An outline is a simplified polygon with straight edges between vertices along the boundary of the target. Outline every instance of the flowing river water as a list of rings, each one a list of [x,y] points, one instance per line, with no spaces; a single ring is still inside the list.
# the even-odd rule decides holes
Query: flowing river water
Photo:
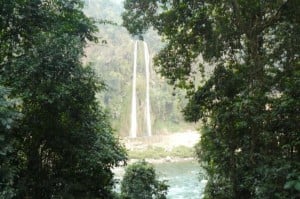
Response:
[[[154,166],[158,175],[161,180],[167,180],[167,184],[169,185],[167,199],[201,199],[206,184],[206,180],[205,180],[203,175],[201,175],[202,171],[199,165],[196,161],[183,161],[181,162],[167,162],[154,164]],[[124,168],[115,170],[116,178],[120,180],[124,172]]]

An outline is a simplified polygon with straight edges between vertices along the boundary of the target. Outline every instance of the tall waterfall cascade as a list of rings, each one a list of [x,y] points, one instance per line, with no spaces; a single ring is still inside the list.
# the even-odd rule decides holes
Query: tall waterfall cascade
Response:
[[[91,0],[85,0],[85,5],[90,6],[91,2]]]
[[[137,99],[136,88],[137,68],[137,59],[138,41],[134,41],[134,59],[132,81],[132,93],[131,114],[131,125],[130,132],[129,136],[132,138],[136,138],[137,136]],[[146,83],[146,97],[145,99],[146,103],[145,108],[146,126],[147,134],[148,136],[152,136],[151,124],[150,103],[150,58],[148,46],[146,42],[145,41],[143,42],[144,48],[144,57],[145,63]]]
[[[136,81],[137,63],[137,46],[138,42],[136,41],[135,40],[134,47],[134,60],[133,69],[132,92],[132,97],[131,114],[131,122],[130,137],[132,138],[136,138],[137,136],[137,111],[136,94]]]
[[[145,62],[146,80],[146,116],[147,130],[147,134],[148,136],[152,136],[151,126],[150,109],[150,66],[149,68],[150,62],[150,57],[147,43],[145,41],[143,42],[144,46],[144,52]]]

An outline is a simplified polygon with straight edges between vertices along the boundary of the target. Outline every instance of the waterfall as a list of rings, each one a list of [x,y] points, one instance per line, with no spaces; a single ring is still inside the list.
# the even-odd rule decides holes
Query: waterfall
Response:
[[[137,66],[137,59],[138,41],[135,41],[134,46],[134,62],[133,66],[132,87],[132,94],[131,115],[131,120],[130,137],[132,138],[136,138],[137,136],[137,105],[136,86]],[[144,47],[144,55],[145,63],[146,83],[146,100],[145,98],[146,104],[145,111],[146,123],[147,136],[152,136],[151,124],[150,109],[150,57],[147,43],[143,41]]]
[[[133,138],[137,137],[137,112],[136,95],[136,78],[137,60],[137,41],[135,41],[134,46],[134,62],[133,69],[132,92],[132,99],[131,116],[131,122],[130,137]]]
[[[149,67],[150,63],[150,59],[148,47],[146,42],[144,40],[144,55],[145,61],[146,79],[146,116],[147,130],[147,134],[148,136],[152,136],[151,126],[150,109],[150,69]]]

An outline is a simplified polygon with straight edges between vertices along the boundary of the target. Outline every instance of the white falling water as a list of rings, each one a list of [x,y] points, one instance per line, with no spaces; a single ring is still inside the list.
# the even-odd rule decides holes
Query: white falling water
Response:
[[[134,46],[134,60],[133,71],[133,75],[132,94],[132,98],[131,121],[130,137],[132,138],[136,138],[137,136],[137,115],[136,92],[136,79],[137,61],[137,41],[135,41]]]
[[[147,130],[147,134],[148,136],[152,136],[151,126],[150,109],[150,66],[149,68],[150,63],[150,59],[148,47],[146,42],[144,40],[144,55],[145,59],[146,81],[146,114]]]

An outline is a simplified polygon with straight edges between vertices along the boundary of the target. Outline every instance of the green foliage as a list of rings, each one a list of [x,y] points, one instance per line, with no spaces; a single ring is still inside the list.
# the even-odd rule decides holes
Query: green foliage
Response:
[[[166,199],[166,197],[168,186],[162,181],[157,180],[157,178],[154,167],[150,164],[144,161],[141,161],[128,166],[125,171],[125,174],[121,183],[121,199],[139,199],[141,198],[146,199]]]
[[[201,140],[197,147],[197,153],[200,161],[207,172],[209,179],[204,198],[298,198],[300,193],[298,189],[298,182],[300,159],[299,109],[300,105],[299,80],[300,61],[299,57],[300,45],[300,25],[299,16],[300,2],[296,0],[278,1],[263,1],[255,0],[250,2],[241,0],[227,1],[166,1],[162,0],[154,1],[142,1],[126,0],[125,4],[124,23],[131,33],[140,34],[151,24],[168,43],[155,58],[155,62],[161,74],[169,79],[171,83],[178,87],[186,89],[189,102],[183,112],[187,121],[195,121],[202,120],[204,128]],[[195,82],[195,67],[198,72],[205,72],[207,63],[214,67],[213,72],[200,82]],[[202,55],[204,61],[198,68],[194,65]],[[142,29],[138,25],[140,21],[144,21]],[[134,20],[131,27],[129,19]],[[151,8],[149,12],[142,9]]]
[[[148,147],[147,149],[141,150],[132,150],[128,151],[128,158],[133,159],[144,159],[148,158],[153,159],[157,159],[169,157],[181,158],[185,158],[194,157],[194,150],[195,149],[184,146],[179,146],[172,148],[172,150],[168,151],[161,147]]]
[[[143,150],[129,150],[128,153],[128,157],[131,159],[142,159],[149,158],[158,159],[163,158],[167,156],[168,156],[168,154],[165,150],[164,148],[160,147],[148,147],[147,149]]]
[[[13,164],[13,159],[12,155],[14,151],[14,145],[15,139],[11,136],[12,132],[11,131],[18,116],[16,111],[13,106],[14,106],[15,102],[8,98],[9,94],[9,89],[6,88],[0,85],[0,198],[4,198],[8,199],[12,198],[15,194],[15,190],[13,186],[13,180],[16,174],[17,170],[17,166]]]
[[[180,146],[174,147],[171,151],[171,157],[177,157],[184,158],[193,157],[195,156],[194,152],[194,148],[190,148],[182,145]]]
[[[125,151],[114,136],[105,112],[99,107],[95,97],[96,93],[103,89],[103,83],[98,81],[91,67],[83,67],[81,61],[87,41],[98,41],[93,34],[97,29],[93,21],[85,16],[81,9],[83,5],[80,0],[64,1],[13,1],[1,1],[0,45],[0,69],[1,85],[11,88],[11,92],[6,95],[8,99],[14,98],[20,99],[20,103],[16,104],[16,108],[22,115],[10,129],[4,129],[5,139],[11,138],[14,144],[6,143],[12,147],[9,158],[3,158],[12,169],[17,168],[15,175],[6,180],[5,185],[13,186],[15,198],[30,198],[34,199],[61,198],[112,198],[113,176],[111,169],[126,160]],[[3,103],[3,120],[9,122],[3,124],[8,126],[12,118],[4,111],[9,110],[2,99]]]
[[[296,196],[295,192],[296,193],[300,191],[300,177],[299,172],[297,173],[298,172],[294,172],[290,173],[287,177],[287,181],[284,186],[284,189],[289,189],[293,191],[295,195],[293,196],[296,197]]]

